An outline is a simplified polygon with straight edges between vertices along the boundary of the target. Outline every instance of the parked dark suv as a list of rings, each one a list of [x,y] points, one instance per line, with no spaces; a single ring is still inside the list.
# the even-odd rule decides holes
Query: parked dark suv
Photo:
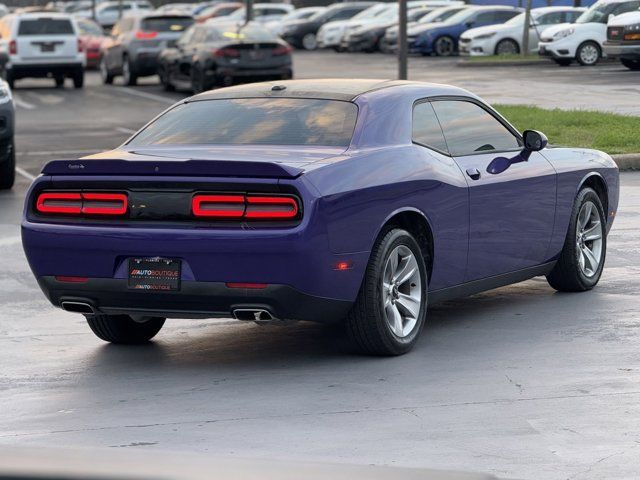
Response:
[[[157,70],[157,59],[160,52],[164,49],[173,45],[186,29],[194,23],[192,16],[156,13],[124,17],[114,25],[109,39],[103,44],[100,68],[103,83],[111,85],[116,75],[122,75],[124,85],[136,85],[138,77],[155,75]]]

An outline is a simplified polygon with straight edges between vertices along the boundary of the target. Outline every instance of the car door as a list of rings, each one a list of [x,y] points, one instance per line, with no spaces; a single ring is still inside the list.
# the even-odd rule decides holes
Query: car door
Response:
[[[541,153],[533,152],[526,162],[520,154],[522,142],[519,135],[487,107],[474,99],[456,97],[452,98],[433,99],[432,104],[442,127],[449,152],[467,178],[469,197],[469,251],[465,281],[471,281],[515,271],[542,264],[548,260],[547,253],[554,224],[556,201],[556,171]],[[507,170],[497,174],[488,173],[489,164],[500,156],[515,160]]]

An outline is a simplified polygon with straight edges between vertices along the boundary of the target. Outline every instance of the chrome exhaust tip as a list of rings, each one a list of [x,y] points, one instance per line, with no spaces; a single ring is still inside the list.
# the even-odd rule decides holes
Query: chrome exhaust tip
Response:
[[[89,304],[84,302],[72,301],[61,301],[61,308],[66,311],[74,313],[87,314],[95,314],[96,312],[93,306]]]
[[[257,323],[264,323],[279,322],[279,319],[275,318],[270,312],[264,309],[241,308],[232,310],[232,314],[235,319],[243,321],[253,321]]]

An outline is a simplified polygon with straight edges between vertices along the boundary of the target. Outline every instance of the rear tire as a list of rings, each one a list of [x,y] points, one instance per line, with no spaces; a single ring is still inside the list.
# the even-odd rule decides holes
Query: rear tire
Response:
[[[393,228],[384,233],[374,247],[358,297],[347,317],[346,324],[347,336],[354,347],[360,352],[373,355],[399,355],[408,352],[415,344],[425,322],[427,302],[427,273],[423,256],[420,247],[412,235],[403,229]]]
[[[317,48],[317,41],[316,34],[312,33],[308,33],[303,36],[301,43],[304,49],[309,51],[316,50]]]
[[[54,78],[56,87],[58,88],[62,88],[64,87],[64,83],[65,77],[62,75],[56,75]]]
[[[511,39],[504,39],[497,43],[495,50],[495,55],[515,55],[520,53],[520,48],[518,44],[515,40]]]
[[[73,74],[73,80],[74,88],[78,89],[83,88],[84,84],[84,70],[82,69],[77,69]]]
[[[555,289],[562,292],[579,292],[592,289],[599,281],[604,266],[606,254],[606,218],[601,201],[596,192],[590,188],[583,188],[578,194],[574,202],[568,231],[562,251],[553,270],[547,276],[548,283]],[[597,261],[597,265],[593,264]]]
[[[635,71],[640,70],[640,60],[624,59],[620,59],[621,64],[627,68]]]
[[[0,190],[6,190],[11,189],[15,181],[15,150],[13,138],[7,145],[5,149],[7,153],[5,158],[0,160]]]
[[[126,54],[123,58],[122,71],[123,83],[127,86],[135,86],[137,83],[137,76],[133,66],[128,56]]]
[[[99,68],[101,77],[103,84],[108,85],[114,84],[113,83],[114,77],[110,72],[107,66],[106,61],[104,56],[102,56],[100,61]]]
[[[95,315],[87,315],[86,318],[89,325],[94,334],[99,338],[110,343],[121,344],[139,344],[146,343],[156,335],[164,325],[165,319],[160,317],[147,317],[144,322],[135,321],[133,318],[127,315],[110,315],[99,314]]]
[[[163,66],[161,65],[158,69],[158,76],[160,77],[160,81],[164,91],[170,92],[175,90],[175,88],[171,82],[170,81],[169,75],[167,69]]]

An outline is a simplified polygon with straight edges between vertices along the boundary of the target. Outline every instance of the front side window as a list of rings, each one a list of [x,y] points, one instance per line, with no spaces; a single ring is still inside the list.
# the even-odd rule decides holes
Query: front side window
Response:
[[[431,102],[441,125],[449,152],[454,156],[460,156],[488,152],[498,152],[519,149],[521,145],[520,140],[513,134],[497,119],[487,111],[478,105],[469,101],[447,100]]]
[[[412,136],[413,141],[421,145],[446,153],[448,152],[447,145],[437,117],[433,108],[430,102],[423,102],[414,106],[413,113]]]
[[[172,109],[154,121],[128,143],[132,146],[168,145],[290,145],[349,146],[357,118],[357,108],[355,104],[343,101],[288,98],[242,98],[198,101],[182,104]]]

